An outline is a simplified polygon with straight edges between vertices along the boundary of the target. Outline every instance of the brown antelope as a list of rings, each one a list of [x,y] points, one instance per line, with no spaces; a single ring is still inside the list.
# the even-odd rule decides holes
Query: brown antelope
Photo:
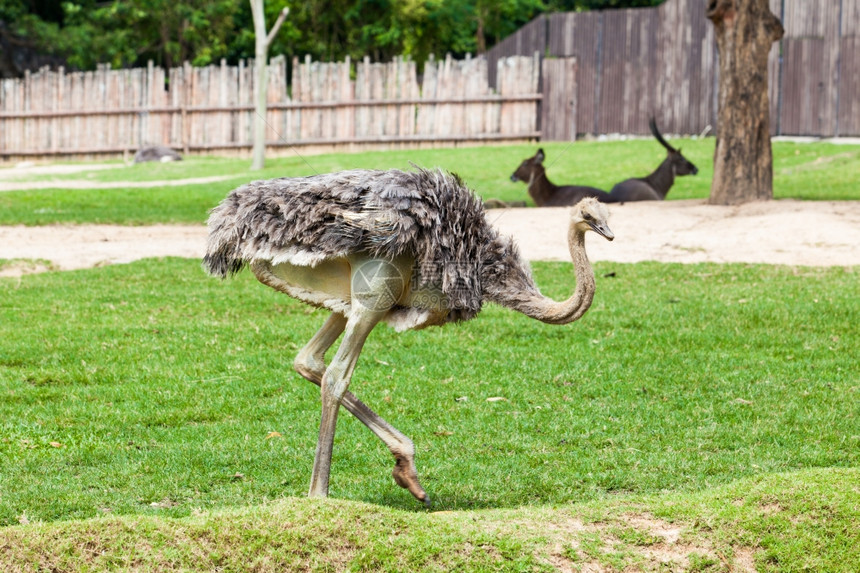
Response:
[[[610,202],[608,193],[597,188],[585,186],[557,186],[548,180],[543,163],[545,156],[543,149],[538,149],[537,153],[532,157],[524,160],[511,176],[511,182],[522,181],[526,183],[528,193],[538,207],[569,206],[576,204],[585,197],[595,197],[602,202]]]
[[[695,175],[698,171],[697,167],[683,156],[680,149],[676,149],[667,143],[659,131],[653,116],[648,123],[654,137],[667,149],[667,156],[654,172],[644,178],[631,178],[616,184],[610,191],[608,202],[619,202],[653,200],[664,200],[673,183],[676,176]]]

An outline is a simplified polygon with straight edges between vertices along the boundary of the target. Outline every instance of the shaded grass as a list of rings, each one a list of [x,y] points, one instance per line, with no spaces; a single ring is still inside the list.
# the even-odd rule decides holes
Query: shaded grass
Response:
[[[598,499],[610,494],[698,491],[743,478],[815,467],[856,467],[860,453],[860,383],[853,353],[858,346],[857,268],[801,269],[755,265],[599,264],[596,303],[583,320],[569,327],[546,326],[492,305],[473,323],[400,334],[377,328],[365,349],[351,389],[417,442],[419,474],[437,509],[509,508]],[[226,283],[205,277],[196,260],[166,259],[80,271],[0,279],[0,495],[0,524],[88,518],[101,514],[188,516],[192,511],[262,504],[306,492],[317,434],[318,390],[290,370],[293,357],[325,317],[257,283],[247,272]],[[390,480],[391,454],[354,419],[342,415],[337,433],[331,492],[335,497],[413,510],[417,503]],[[574,280],[569,264],[538,264],[537,280],[551,297],[566,296]]]
[[[107,517],[62,523],[33,524],[0,529],[0,565],[12,571],[130,569],[168,571],[188,570],[257,571],[309,570],[458,571],[548,571],[557,568],[572,570],[647,570],[734,571],[745,554],[758,571],[853,571],[860,558],[858,470],[809,470],[743,479],[706,492],[668,494],[660,496],[624,496],[592,502],[527,508],[434,513],[417,513],[351,501],[289,498],[261,506],[198,514],[179,519],[156,516]],[[664,526],[680,531],[680,541],[672,544],[659,534]]]
[[[7,271],[11,269],[20,271],[23,275],[33,272],[42,272],[48,270],[57,270],[56,266],[48,260],[40,259],[30,259],[22,258],[4,259],[0,258],[0,272]]]
[[[510,182],[509,176],[523,159],[534,154],[539,144],[331,154],[304,157],[295,154],[268,160],[266,170],[259,172],[248,172],[248,159],[193,157],[182,162],[161,164],[143,164],[81,174],[63,175],[62,179],[97,181],[153,181],[224,175],[236,176],[229,181],[171,187],[100,189],[48,189],[0,193],[0,224],[99,223],[141,224],[170,222],[183,223],[202,223],[210,210],[232,189],[244,181],[284,176],[298,176],[356,168],[386,169],[390,168],[411,169],[410,162],[427,167],[437,166],[459,173],[480,196],[511,201],[528,199],[524,184]],[[846,146],[823,143],[801,144],[778,142],[773,144],[775,197],[826,200],[860,199],[857,176],[860,171],[860,146]],[[557,184],[583,184],[609,189],[615,183],[628,177],[648,175],[663,159],[666,152],[652,139],[624,141],[559,143],[544,143],[548,176]],[[673,140],[700,169],[700,175],[678,178],[669,195],[669,200],[708,197],[712,175],[713,138]],[[48,176],[34,176],[33,180],[46,180]]]
[[[0,224],[44,225],[58,223],[85,223],[137,225],[167,223],[205,223],[209,210],[232,189],[238,185],[234,182],[219,182],[205,185],[184,185],[168,187],[116,189],[72,190],[61,189],[20,191],[0,193]]]

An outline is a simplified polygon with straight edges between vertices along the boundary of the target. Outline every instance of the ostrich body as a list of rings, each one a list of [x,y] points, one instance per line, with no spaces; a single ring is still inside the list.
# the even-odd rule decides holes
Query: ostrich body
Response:
[[[559,303],[542,296],[511,238],[501,236],[486,220],[481,202],[454,174],[425,170],[413,172],[356,170],[323,175],[252,182],[233,191],[211,213],[204,266],[210,274],[224,278],[248,265],[260,282],[311,305],[328,309],[333,313],[297,356],[293,366],[299,374],[321,387],[322,415],[309,496],[327,496],[333,441],[339,405],[343,405],[385,443],[395,458],[394,480],[421,501],[430,502],[415,473],[413,442],[347,391],[359,354],[371,330],[382,321],[398,330],[415,329],[473,318],[485,301],[495,302],[550,324],[564,324],[580,318],[593,302],[595,279],[584,249],[584,232],[592,229],[610,240],[614,237],[606,224],[608,213],[596,200],[586,199],[572,210],[568,239],[578,281],[571,298]],[[328,367],[324,355],[343,333],[343,339]]]

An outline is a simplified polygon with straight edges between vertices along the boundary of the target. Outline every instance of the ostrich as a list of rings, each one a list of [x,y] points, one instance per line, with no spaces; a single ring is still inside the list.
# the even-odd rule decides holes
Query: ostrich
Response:
[[[511,238],[502,236],[487,222],[481,202],[456,175],[437,170],[419,169],[413,172],[356,170],[299,178],[284,178],[253,182],[233,190],[210,214],[204,267],[210,274],[223,278],[248,266],[260,282],[309,304],[331,310],[329,318],[297,355],[293,367],[303,377],[321,387],[322,414],[309,495],[327,497],[334,435],[339,406],[343,405],[385,443],[395,458],[394,481],[429,506],[429,500],[416,475],[413,442],[347,391],[360,353],[371,330],[382,321],[401,331],[474,318],[485,300],[503,305],[550,324],[565,324],[580,318],[591,305],[595,288],[594,276],[584,248],[584,233],[591,229],[611,241],[614,237],[607,224],[607,207],[587,198],[572,209],[568,237],[577,283],[573,295],[562,303],[545,298],[534,284],[528,263],[521,258]],[[325,353],[343,333],[343,338],[328,367],[324,361]]]

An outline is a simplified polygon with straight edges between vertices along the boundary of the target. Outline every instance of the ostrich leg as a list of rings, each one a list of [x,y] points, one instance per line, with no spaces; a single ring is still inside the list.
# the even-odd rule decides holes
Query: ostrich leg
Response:
[[[339,407],[347,390],[360,353],[368,335],[385,314],[386,311],[367,308],[360,304],[353,304],[347,323],[343,339],[331,363],[326,370],[321,381],[321,394],[322,408],[320,428],[309,492],[309,497],[328,496],[328,490],[333,444]]]
[[[414,446],[411,440],[388,423],[347,390],[343,396],[342,405],[378,437],[389,449],[394,456],[396,461],[393,476],[397,484],[407,489],[419,500],[429,505],[429,498],[419,482],[414,462]],[[335,313],[329,317],[321,328],[299,353],[294,363],[295,370],[305,378],[319,386],[325,371],[324,355],[345,329],[347,321],[343,315]]]

